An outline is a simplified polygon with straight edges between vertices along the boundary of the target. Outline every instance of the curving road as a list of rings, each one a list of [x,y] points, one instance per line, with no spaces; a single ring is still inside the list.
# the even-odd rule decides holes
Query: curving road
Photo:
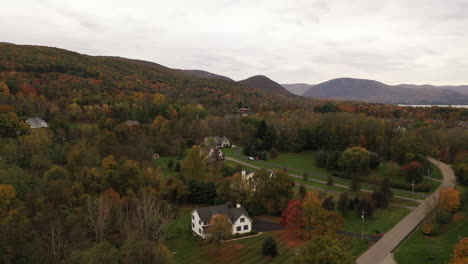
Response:
[[[431,158],[427,158],[430,162],[439,167],[443,175],[443,179],[442,183],[436,191],[424,201],[415,209],[384,235],[381,239],[365,252],[357,259],[357,264],[386,264],[395,263],[392,252],[406,237],[410,235],[413,230],[426,218],[429,213],[433,211],[435,205],[434,203],[438,197],[440,188],[447,187],[454,187],[456,183],[456,179],[452,168],[448,165]]]

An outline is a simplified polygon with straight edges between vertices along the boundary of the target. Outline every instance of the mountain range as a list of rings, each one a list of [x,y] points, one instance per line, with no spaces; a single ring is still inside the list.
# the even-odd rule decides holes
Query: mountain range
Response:
[[[302,83],[292,84],[283,84],[284,87],[293,93],[303,96],[308,97],[328,99],[349,100],[370,102],[375,103],[404,104],[468,104],[468,86],[448,86],[416,85],[405,84],[397,85],[389,85],[373,80],[349,78],[338,78],[314,85]]]
[[[346,78],[339,78],[316,84],[297,83],[293,84],[280,84],[263,75],[256,75],[240,81],[236,81],[229,77],[202,70],[195,70],[174,69],[152,62],[117,57],[99,56],[90,56],[56,48],[5,43],[0,43],[0,72],[5,71],[4,76],[16,76],[10,84],[19,83],[10,87],[11,92],[15,93],[22,89],[28,94],[33,93],[40,94],[48,91],[52,87],[59,90],[59,86],[69,87],[67,78],[71,79],[82,78],[74,82],[90,83],[89,87],[96,86],[101,89],[108,89],[113,86],[116,90],[123,89],[141,91],[157,90],[178,98],[192,99],[201,102],[206,95],[217,97],[235,94],[235,98],[224,98],[229,103],[251,101],[255,98],[261,98],[266,101],[271,100],[276,96],[284,99],[301,96],[312,98],[361,101],[375,103],[402,104],[468,104],[468,85],[452,86],[415,85],[411,84],[389,85],[373,80]],[[62,77],[57,85],[54,75],[47,73],[60,73]],[[55,82],[55,86],[46,86],[48,80]],[[27,88],[24,84],[34,85],[33,90]],[[302,98],[300,102],[307,103]]]

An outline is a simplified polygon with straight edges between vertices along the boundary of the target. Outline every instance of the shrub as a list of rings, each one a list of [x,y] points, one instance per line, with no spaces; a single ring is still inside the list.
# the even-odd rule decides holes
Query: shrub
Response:
[[[450,222],[452,218],[452,214],[449,212],[445,210],[440,210],[436,218],[438,223],[442,224],[446,224]]]
[[[172,159],[168,161],[167,166],[170,170],[171,169],[174,167],[174,159],[173,161]]]
[[[275,257],[278,255],[277,242],[270,236],[264,240],[262,252],[263,256],[270,256],[274,258]]]
[[[325,198],[322,203],[322,207],[327,210],[331,211],[335,209],[335,201],[333,200],[333,196],[329,196]]]

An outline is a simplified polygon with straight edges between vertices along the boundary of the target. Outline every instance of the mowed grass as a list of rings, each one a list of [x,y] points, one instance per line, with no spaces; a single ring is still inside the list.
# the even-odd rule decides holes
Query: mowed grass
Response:
[[[394,254],[395,258],[398,263],[426,264],[435,263],[448,263],[451,259],[455,245],[464,237],[468,237],[468,205],[464,205],[464,210],[456,213],[450,223],[443,226],[440,229],[437,236],[430,237],[424,236],[419,226],[397,249]],[[468,187],[458,186],[457,187],[462,196],[464,192],[468,191]]]
[[[373,235],[371,234],[383,233],[387,232],[403,218],[411,211],[405,208],[394,207],[390,206],[390,207],[383,209],[374,209],[374,212],[372,216],[364,220],[364,234]],[[356,233],[361,233],[362,223],[361,217],[357,213],[356,211],[350,211],[345,217],[345,225],[343,230]]]
[[[228,263],[251,264],[264,263],[265,260],[261,253],[263,242],[267,236],[271,236],[278,242],[279,255],[268,263],[291,263],[295,255],[296,250],[300,248],[306,242],[298,237],[296,233],[285,230],[266,232],[254,237],[223,243],[221,255],[216,255],[214,249],[211,245],[200,245],[198,237],[192,235],[190,228],[190,214],[189,210],[182,210],[180,216],[170,224],[168,228],[166,244],[173,254],[172,264],[192,264],[205,263],[209,264]],[[358,238],[348,237],[339,237],[339,241],[343,248],[356,257],[367,249],[367,245]]]
[[[166,178],[168,178],[172,176],[177,176],[179,173],[174,170],[175,165],[177,161],[182,165],[182,160],[179,160],[178,161],[177,157],[161,157],[158,159],[154,160],[154,163],[159,167],[162,169],[163,175]],[[174,162],[174,166],[172,169],[168,168],[167,163],[168,165],[169,160],[173,160]]]

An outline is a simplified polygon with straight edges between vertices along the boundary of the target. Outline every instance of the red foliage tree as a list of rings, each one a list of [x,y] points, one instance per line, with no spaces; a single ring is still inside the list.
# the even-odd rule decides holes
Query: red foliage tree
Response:
[[[287,208],[283,213],[281,217],[280,223],[289,229],[293,229],[297,230],[302,228],[303,223],[302,222],[302,208],[301,201],[297,199],[293,199],[288,202],[288,204]]]

